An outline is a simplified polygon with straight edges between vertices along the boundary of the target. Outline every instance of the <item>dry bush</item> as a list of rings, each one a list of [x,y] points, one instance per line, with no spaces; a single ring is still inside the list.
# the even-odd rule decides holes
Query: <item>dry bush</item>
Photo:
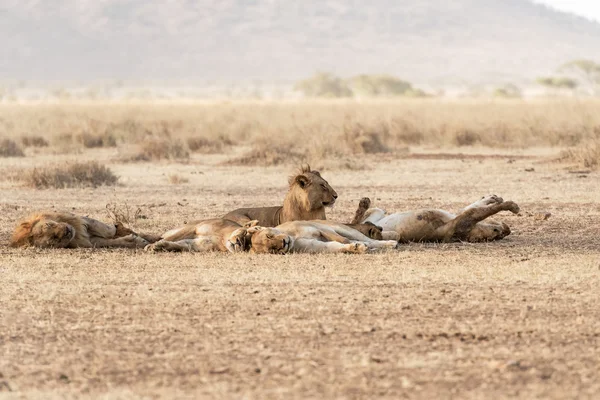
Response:
[[[189,152],[182,142],[177,140],[162,140],[155,139],[146,142],[140,146],[140,150],[134,155],[123,158],[123,161],[128,161],[132,162],[141,161],[176,160],[183,160],[189,158]]]
[[[24,153],[20,146],[14,141],[10,139],[0,139],[0,157],[24,157]]]
[[[353,124],[347,124],[344,126],[341,139],[343,143],[347,146],[350,152],[356,154],[372,154],[389,152],[390,148],[385,143],[389,135],[388,127],[382,124],[379,129],[365,128],[361,123],[357,123]]]
[[[35,168],[23,174],[20,178],[26,185],[37,189],[54,188],[60,189],[65,188],[97,187],[104,185],[108,186],[116,184],[118,179],[109,168],[97,162],[76,163],[42,168]]]
[[[116,137],[110,133],[95,134],[91,133],[83,133],[76,136],[76,140],[84,146],[82,147],[89,148],[117,147],[117,142]]]
[[[600,168],[600,138],[584,143],[580,146],[563,151],[560,158],[561,161],[569,162],[573,162],[588,168],[596,170]]]
[[[41,136],[30,135],[21,137],[21,142],[24,147],[47,147],[49,146],[49,142],[43,137]]]
[[[140,219],[146,218],[142,213],[141,208],[137,207],[135,209],[131,207],[126,203],[120,204],[115,201],[110,203],[106,204],[106,208],[108,216],[113,222],[115,224],[121,224],[131,229],[135,229],[137,220]]]
[[[168,177],[168,182],[171,184],[175,185],[187,183],[189,182],[189,179],[177,174],[170,174]]]
[[[231,146],[233,143],[232,141],[225,137],[222,136],[215,139],[208,138],[204,137],[189,137],[186,142],[188,147],[190,151],[197,153],[209,154],[218,153],[222,153],[226,148]]]

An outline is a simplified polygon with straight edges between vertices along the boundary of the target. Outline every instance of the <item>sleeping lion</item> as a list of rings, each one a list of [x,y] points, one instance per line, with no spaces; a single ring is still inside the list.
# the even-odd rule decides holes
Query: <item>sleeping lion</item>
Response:
[[[515,214],[519,214],[519,206],[511,201],[505,201],[494,194],[483,198],[466,207],[456,215],[443,210],[428,209],[388,214],[384,210],[377,208],[370,208],[370,199],[362,198],[352,223],[372,223],[382,228],[382,235],[384,239],[394,239],[400,242],[453,242],[457,241],[476,242],[498,240],[508,236],[511,232],[509,227],[505,223],[493,221],[483,221],[489,217],[501,211],[509,211]]]
[[[19,223],[15,228],[9,244],[12,247],[66,248],[120,247],[125,248],[142,248],[147,245],[154,239],[150,236],[143,237],[119,224],[115,225],[110,225],[94,219],[80,216],[67,212],[41,212],[30,215]]]

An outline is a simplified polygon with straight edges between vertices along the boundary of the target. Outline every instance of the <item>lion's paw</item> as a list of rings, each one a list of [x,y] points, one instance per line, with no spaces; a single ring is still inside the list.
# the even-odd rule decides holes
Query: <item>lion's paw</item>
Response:
[[[229,251],[233,253],[240,252],[244,251],[245,247],[245,238],[247,234],[247,229],[241,228],[233,232],[228,239],[228,241],[226,246]]]
[[[353,243],[346,245],[346,250],[348,253],[357,254],[362,254],[367,252],[368,248],[367,244],[360,242],[356,242],[358,243]]]
[[[359,208],[361,209],[365,209],[365,210],[369,208],[371,204],[371,202],[370,198],[366,197],[363,198],[362,197],[359,203]]]
[[[503,202],[503,199],[500,197],[496,195],[490,195],[488,196],[484,196],[480,201],[482,205],[488,205],[495,204],[499,204]]]
[[[159,241],[151,244],[147,244],[144,248],[145,251],[151,252],[155,252],[164,250],[164,243],[163,241]]]
[[[517,204],[512,201],[508,201],[503,203],[503,204],[505,207],[504,209],[508,211],[510,211],[515,214],[517,214],[520,212],[520,208]]]

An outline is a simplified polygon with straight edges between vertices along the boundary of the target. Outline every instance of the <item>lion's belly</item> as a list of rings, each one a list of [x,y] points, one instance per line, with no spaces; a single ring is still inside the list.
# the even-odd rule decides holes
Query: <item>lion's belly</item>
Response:
[[[383,231],[394,231],[398,233],[403,241],[437,240],[434,236],[437,229],[455,217],[454,215],[443,210],[419,210],[400,213],[396,213],[388,215],[375,224],[383,228]]]

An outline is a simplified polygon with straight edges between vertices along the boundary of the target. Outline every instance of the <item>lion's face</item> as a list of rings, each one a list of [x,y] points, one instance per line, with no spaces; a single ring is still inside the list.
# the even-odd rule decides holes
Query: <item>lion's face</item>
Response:
[[[255,253],[286,254],[291,248],[293,244],[293,238],[290,236],[274,228],[256,227],[252,227],[247,230],[248,234],[251,235],[251,247],[250,252]]]
[[[480,242],[498,240],[502,239],[507,236],[512,232],[507,224],[503,223],[501,225],[493,224],[477,223],[469,233],[468,238],[468,242]]]
[[[31,230],[30,237],[31,244],[34,246],[44,248],[61,248],[67,246],[75,236],[76,231],[74,227],[68,224],[47,219],[42,219],[35,224]]]
[[[318,171],[312,171],[308,168],[302,170],[302,173],[290,179],[290,191],[293,191],[296,198],[302,201],[308,210],[317,210],[325,207],[329,207],[333,206],[338,196],[336,192],[325,179],[323,179]]]

